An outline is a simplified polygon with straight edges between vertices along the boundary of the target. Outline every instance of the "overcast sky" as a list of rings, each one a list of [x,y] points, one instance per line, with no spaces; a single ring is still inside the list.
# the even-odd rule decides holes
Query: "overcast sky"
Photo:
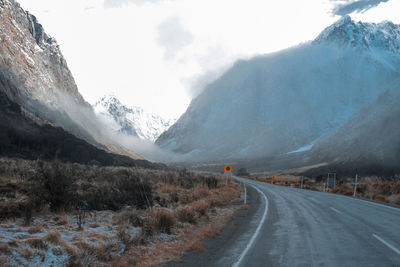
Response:
[[[369,22],[378,22],[388,20],[400,24],[400,0],[279,0],[272,1],[260,0],[18,0],[22,7],[37,16],[46,31],[57,40],[84,98],[92,104],[105,94],[114,93],[124,104],[139,106],[150,112],[159,114],[167,118],[179,117],[202,86],[236,60],[279,50],[314,39],[322,30],[344,15],[350,14],[353,19]]]

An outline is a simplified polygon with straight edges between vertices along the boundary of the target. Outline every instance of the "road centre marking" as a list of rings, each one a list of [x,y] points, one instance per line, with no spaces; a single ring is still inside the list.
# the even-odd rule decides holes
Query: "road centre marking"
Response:
[[[375,234],[372,235],[382,243],[391,249],[395,252],[400,255],[400,250],[395,247],[380,237]]]
[[[332,207],[329,208],[339,214],[341,214],[343,213],[338,210]]]

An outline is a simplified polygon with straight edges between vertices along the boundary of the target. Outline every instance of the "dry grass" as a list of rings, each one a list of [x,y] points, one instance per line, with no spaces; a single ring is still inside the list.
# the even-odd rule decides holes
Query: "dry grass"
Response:
[[[210,194],[210,190],[208,188],[204,187],[196,187],[194,191],[194,195],[195,199],[202,199],[208,197]]]
[[[190,207],[184,207],[180,208],[175,211],[175,215],[181,223],[182,222],[187,222],[193,224],[195,224],[197,220],[197,217],[196,212],[193,206],[188,206]]]
[[[11,255],[12,253],[12,249],[8,243],[4,242],[0,242],[0,254],[5,255]]]
[[[171,234],[172,229],[175,225],[176,224],[176,220],[173,213],[169,211],[161,209],[152,209],[147,212],[147,219],[145,222],[144,228],[146,229],[146,232],[150,234],[161,233]]]
[[[193,210],[194,209],[196,211],[199,216],[204,216],[210,207],[209,203],[204,200],[199,200],[192,203]]]
[[[32,227],[28,230],[28,233],[33,234],[37,233],[41,233],[43,231],[43,227],[39,225]]]
[[[14,245],[7,243],[0,243],[0,255],[7,255],[17,250],[21,257],[28,259],[38,251],[46,257],[46,250],[52,245],[53,255],[68,255],[67,266],[152,266],[159,265],[182,254],[186,248],[202,250],[201,242],[205,237],[214,238],[223,223],[220,219],[225,216],[224,211],[230,211],[230,202],[240,196],[240,188],[234,184],[225,185],[221,177],[203,174],[195,174],[184,171],[169,171],[136,169],[119,167],[107,167],[85,166],[77,164],[59,164],[55,167],[49,162],[38,172],[36,162],[16,161],[9,166],[2,165],[0,158],[0,197],[3,185],[11,200],[4,222],[9,219],[10,228],[15,226],[17,218],[25,216],[26,202],[20,201],[27,197],[33,200],[39,200],[40,205],[33,205],[32,221],[36,225],[28,229],[29,235],[49,231],[43,238],[23,237],[15,241]],[[59,190],[56,177],[62,177],[63,181],[62,189],[69,192],[58,195],[51,194],[34,183],[38,175],[42,175],[39,180],[52,186]],[[76,213],[75,206],[86,211],[86,228],[76,233]],[[12,180],[12,187],[2,177],[6,172]],[[37,225],[36,216],[45,218],[45,223]],[[19,214],[12,211],[18,204]],[[63,231],[64,240],[58,231]],[[36,198],[42,194],[46,197]],[[99,228],[106,229],[100,233]],[[96,212],[96,210],[112,210]]]
[[[47,250],[49,246],[47,242],[42,240],[43,239],[37,238],[29,238],[25,240],[25,243],[29,244],[31,247],[40,250]]]

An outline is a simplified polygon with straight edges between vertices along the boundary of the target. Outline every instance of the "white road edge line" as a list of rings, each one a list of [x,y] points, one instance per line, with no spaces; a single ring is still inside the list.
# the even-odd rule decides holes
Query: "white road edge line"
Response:
[[[343,213],[338,210],[332,207],[329,208],[339,214],[341,214]]]
[[[268,200],[265,194],[251,183],[246,183],[251,186],[259,192],[263,197],[265,201],[265,209],[261,220],[255,232],[251,238],[245,249],[239,257],[237,261],[232,265],[232,267],[236,267],[240,265],[242,263],[241,262],[246,255],[249,250],[252,246],[262,227],[266,219],[268,211],[268,207],[269,205]]]
[[[400,255],[400,250],[390,244],[380,237],[375,234],[373,234],[373,236],[385,245],[391,249],[395,252]]]

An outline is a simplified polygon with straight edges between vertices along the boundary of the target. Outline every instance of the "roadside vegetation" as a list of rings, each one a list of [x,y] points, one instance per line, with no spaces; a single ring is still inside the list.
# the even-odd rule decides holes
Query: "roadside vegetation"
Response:
[[[157,170],[121,167],[106,167],[38,161],[18,160],[2,158],[0,164],[0,266],[44,265],[79,266],[154,266],[179,257],[185,251],[194,249],[203,250],[201,243],[204,238],[215,236],[240,205],[231,205],[240,202],[241,194],[240,187],[233,183],[226,185],[221,175],[197,174],[182,170]]]
[[[369,176],[367,177],[360,177],[358,183],[356,194],[356,197],[368,200],[377,201],[400,206],[400,176],[386,177]],[[354,190],[354,177],[342,177],[338,176],[336,179],[336,184],[334,188],[326,188],[326,184],[327,176],[320,175],[311,178],[309,177],[304,177],[303,184],[303,189],[318,191],[324,191],[324,186],[326,192],[350,196],[353,196]],[[246,178],[268,183],[272,183],[283,186],[288,186],[298,188],[301,186],[301,180],[300,176],[288,175],[283,175],[276,178],[268,177],[256,177],[246,176]]]

